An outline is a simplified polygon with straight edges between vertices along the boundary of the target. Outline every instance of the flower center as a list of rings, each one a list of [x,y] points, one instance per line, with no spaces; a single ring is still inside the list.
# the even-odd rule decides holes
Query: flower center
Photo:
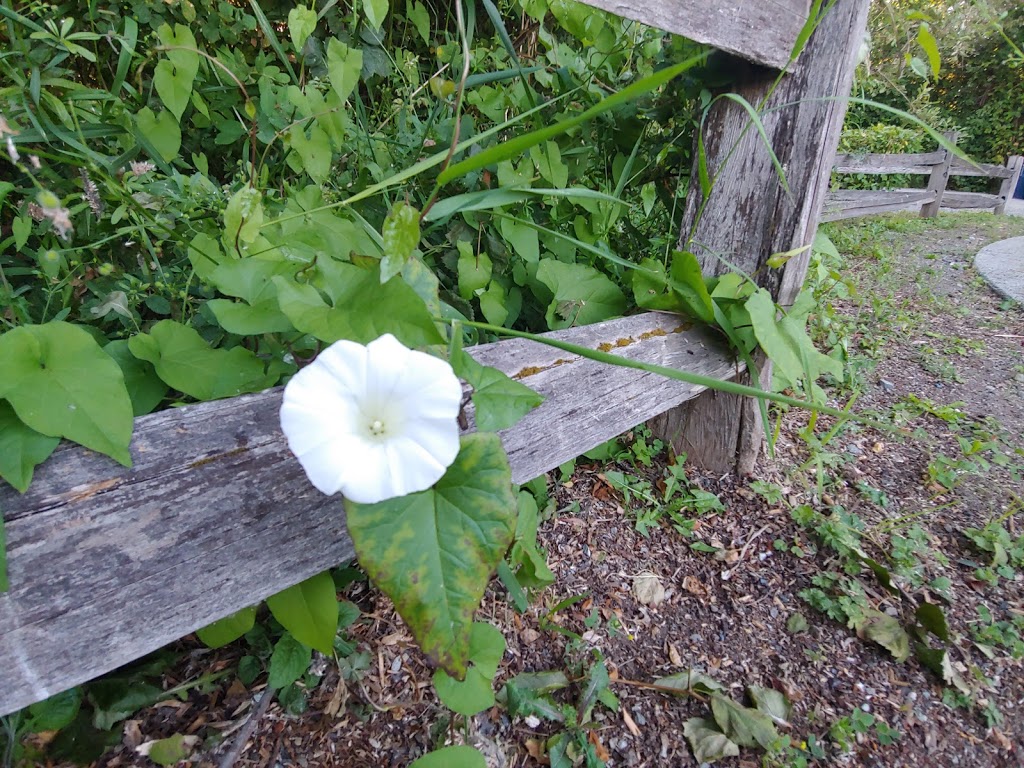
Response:
[[[369,425],[369,432],[371,436],[379,437],[385,434],[386,428],[382,421],[378,419],[374,419]]]

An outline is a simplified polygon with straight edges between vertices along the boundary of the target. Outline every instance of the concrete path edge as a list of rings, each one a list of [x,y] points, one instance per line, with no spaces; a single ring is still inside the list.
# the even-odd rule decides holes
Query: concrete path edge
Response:
[[[981,249],[975,257],[975,267],[997,293],[1006,298],[1012,299],[1024,307],[1024,237],[1016,237],[993,243]]]

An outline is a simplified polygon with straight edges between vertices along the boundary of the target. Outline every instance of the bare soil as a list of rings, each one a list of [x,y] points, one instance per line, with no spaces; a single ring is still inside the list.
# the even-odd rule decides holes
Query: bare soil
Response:
[[[1024,310],[1007,306],[978,279],[971,265],[974,252],[990,241],[1024,234],[1024,219],[943,215],[938,226],[922,226],[908,215],[889,227],[872,220],[833,227],[835,242],[857,240],[844,268],[857,293],[832,303],[837,320],[846,330],[859,379],[856,411],[889,415],[911,395],[939,406],[961,401],[965,417],[952,426],[933,415],[904,407],[908,429],[921,431],[915,439],[848,424],[815,454],[801,436],[809,415],[793,411],[783,416],[774,458],[762,461],[754,478],[716,477],[688,469],[691,486],[717,494],[725,509],[699,517],[689,537],[665,523],[637,533],[635,509],[607,481],[608,471],[624,471],[659,482],[665,465],[579,463],[571,477],[550,481],[557,513],[541,525],[539,541],[558,580],[519,615],[495,581],[480,614],[501,629],[509,645],[496,684],[524,671],[569,670],[597,648],[608,664],[620,711],[597,707],[591,738],[610,766],[697,766],[682,730],[688,718],[710,716],[707,701],[669,696],[641,685],[688,668],[702,668],[740,702],[749,684],[782,690],[795,706],[786,732],[796,745],[815,735],[827,756],[818,765],[1009,768],[1024,765],[1024,664],[1004,647],[981,647],[975,642],[981,604],[1002,622],[1024,615],[1024,578],[1019,571],[991,586],[974,574],[989,561],[962,534],[1008,512],[1005,524],[1019,536],[1024,523],[1019,476],[1000,466],[964,475],[951,491],[927,471],[938,455],[962,458],[957,434],[996,434],[1007,452],[1024,446]],[[331,662],[302,715],[287,715],[275,701],[260,719],[236,766],[403,766],[447,739],[445,709],[435,700],[429,669],[387,600],[358,581],[343,595],[364,610],[351,637],[370,657],[369,668],[346,684]],[[913,657],[900,664],[884,649],[813,608],[799,595],[819,572],[840,570],[836,552],[794,521],[789,510],[803,503],[823,512],[840,506],[866,524],[865,547],[881,562],[893,546],[890,533],[920,524],[927,546],[916,557],[924,579],[949,578],[947,594],[901,579],[902,600],[861,572],[868,604],[905,621],[925,599],[943,607],[950,626],[949,661],[972,691],[973,704],[950,706],[950,687]],[[249,689],[230,674],[216,684],[139,712],[125,723],[122,743],[105,752],[96,767],[152,765],[134,751],[141,742],[183,732],[203,739],[187,766],[217,766],[248,718],[266,676]],[[545,764],[542,745],[556,727],[516,718],[497,707],[472,719],[470,740],[490,755],[492,765],[524,767]],[[180,660],[162,680],[167,689],[209,671],[230,668],[246,650],[240,644],[212,652],[188,638],[179,644]],[[859,709],[899,733],[891,744],[874,726],[840,744],[830,732],[831,725]],[[652,573],[667,591],[659,604],[641,605],[634,592],[635,577]],[[764,753],[748,749],[716,765],[760,766]],[[753,479],[775,484],[783,490],[772,504],[750,489]],[[813,466],[797,471],[801,463],[827,455],[821,489]],[[806,618],[806,630],[786,629],[795,613]],[[820,440],[832,425],[821,419],[814,429]],[[697,541],[714,548],[713,553],[693,549]],[[839,390],[836,402],[845,406],[849,393]],[[552,613],[561,600],[580,599]]]

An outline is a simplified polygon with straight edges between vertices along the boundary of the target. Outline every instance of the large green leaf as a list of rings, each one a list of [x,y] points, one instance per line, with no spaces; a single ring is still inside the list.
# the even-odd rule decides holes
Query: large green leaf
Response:
[[[109,456],[128,467],[131,462],[128,450],[133,424],[132,407],[121,370],[85,329],[63,322],[52,322],[42,325],[27,325],[16,328],[0,336],[0,396],[7,399],[21,421],[36,432],[53,437],[63,437]]]
[[[331,86],[342,102],[346,101],[358,82],[362,67],[363,54],[361,50],[352,48],[333,37],[328,41],[326,62],[328,74]]]
[[[144,107],[136,115],[135,120],[137,130],[145,139],[156,153],[158,158],[165,162],[169,162],[176,157],[181,145],[181,132],[177,121],[169,110],[164,110],[157,114],[148,107]]]
[[[547,310],[546,317],[549,327],[554,330],[575,326],[587,325],[621,315],[626,309],[626,299],[620,289],[607,277],[592,267],[578,264],[569,264],[553,259],[542,259],[539,263],[537,274],[538,280],[552,290],[554,297]]]
[[[257,606],[251,606],[242,609],[205,627],[198,629],[196,633],[202,642],[211,648],[218,648],[228,644],[241,637],[254,626]]]
[[[842,367],[837,361],[819,352],[805,331],[806,313],[802,316],[797,306],[789,314],[777,320],[778,309],[766,289],[759,289],[745,303],[756,338],[764,351],[773,362],[776,376],[789,387],[804,378],[809,378],[808,387],[812,384],[822,372],[829,372],[836,376],[842,377]]]
[[[268,686],[275,689],[282,688],[294,682],[306,672],[310,664],[312,656],[312,649],[295,638],[287,631],[277,642],[272,653],[268,667]]]
[[[487,768],[487,762],[482,753],[473,747],[464,745],[458,745],[443,748],[426,754],[419,758],[409,765],[409,768]]]
[[[43,435],[27,426],[18,418],[10,404],[5,400],[0,400],[0,476],[22,494],[26,491],[31,481],[35,466],[47,459],[59,443],[60,438]]]
[[[711,695],[712,712],[719,727],[730,739],[741,746],[767,748],[777,739],[778,734],[771,718],[759,710],[745,707],[718,692]]]
[[[328,655],[332,652],[334,638],[337,632],[339,608],[334,582],[329,572],[325,571],[267,598],[267,605],[276,619],[300,641]]]
[[[334,306],[328,305],[313,285],[297,283],[280,277],[274,278],[281,309],[297,329],[328,343],[343,339],[367,343],[388,332],[410,347],[420,347],[444,341],[423,301],[411,287],[397,276],[381,285],[379,262],[367,269],[344,263],[334,263],[324,274],[323,286]]]
[[[128,340],[132,354],[153,364],[159,377],[174,389],[204,401],[236,396],[244,393],[261,391],[273,385],[277,377],[266,375],[263,362],[247,349],[239,347],[228,350],[211,348],[194,329],[171,320],[163,320],[153,326],[148,334],[139,334]]]
[[[389,8],[389,0],[363,0],[362,4],[364,13],[368,22],[373,29],[379,29],[381,28]]]
[[[288,24],[289,32],[296,54],[300,54],[309,36],[315,31],[318,19],[316,11],[301,5],[297,6],[288,12]]]
[[[506,642],[500,631],[486,622],[474,622],[472,627],[469,654],[470,666],[463,681],[458,681],[442,669],[437,669],[433,676],[433,683],[439,697],[444,704],[457,713],[469,717],[484,711],[495,704],[493,681],[506,647]]]
[[[739,755],[739,746],[718,729],[714,721],[702,718],[690,718],[684,725],[683,731],[690,744],[696,758],[702,765],[727,757]]]
[[[348,527],[360,563],[374,581],[391,599],[428,657],[459,680],[466,674],[473,614],[479,605],[491,574],[512,542],[517,514],[508,460],[497,436],[490,433],[477,433],[462,437],[462,448],[454,463],[432,489],[366,506],[346,501]]]

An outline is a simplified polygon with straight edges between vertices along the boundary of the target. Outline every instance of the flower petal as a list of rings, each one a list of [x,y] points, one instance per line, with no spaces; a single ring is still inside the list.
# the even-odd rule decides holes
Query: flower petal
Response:
[[[462,397],[462,388],[449,363],[421,352],[409,350],[388,333],[365,346],[342,340],[325,349],[312,363],[297,373],[286,386],[280,413],[282,427],[291,449],[315,486],[325,494],[341,493],[358,503],[373,503],[427,489],[440,479],[459,453],[460,444],[457,417]],[[381,437],[370,435],[369,425],[378,419],[385,428]]]

